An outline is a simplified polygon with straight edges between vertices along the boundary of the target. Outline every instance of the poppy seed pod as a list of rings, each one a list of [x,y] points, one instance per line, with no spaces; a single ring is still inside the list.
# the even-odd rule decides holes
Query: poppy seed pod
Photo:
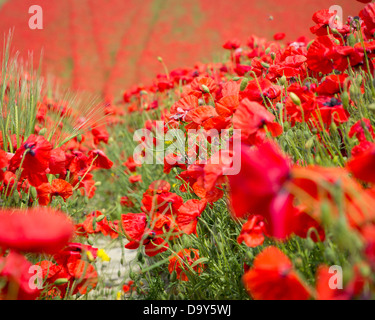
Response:
[[[346,91],[341,94],[341,99],[344,109],[347,109],[349,106],[349,98],[348,91],[347,93]]]
[[[356,43],[356,40],[354,34],[350,34],[347,39],[347,42],[349,46],[354,47]]]
[[[243,92],[246,88],[248,84],[249,80],[249,79],[245,77],[245,78],[242,79],[240,87],[240,91]]]

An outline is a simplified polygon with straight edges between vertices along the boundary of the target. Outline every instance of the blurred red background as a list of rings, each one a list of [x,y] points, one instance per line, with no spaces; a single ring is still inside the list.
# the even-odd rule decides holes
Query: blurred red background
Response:
[[[341,5],[345,19],[349,15],[357,15],[364,5],[354,0],[290,0],[286,1],[270,0],[141,0],[2,0],[0,12],[0,29],[2,33],[7,33],[9,29],[14,27],[14,35],[13,46],[25,56],[29,50],[34,51],[34,56],[38,57],[43,47],[44,52],[43,65],[43,72],[61,78],[64,85],[79,89],[116,96],[133,84],[146,83],[163,70],[156,58],[162,56],[169,69],[193,65],[197,61],[207,61],[222,54],[221,46],[225,40],[236,37],[245,42],[248,37],[253,34],[271,39],[276,32],[286,32],[286,41],[291,41],[302,35],[311,37],[309,29],[314,24],[311,19],[314,12],[320,9],[327,9],[332,5]],[[27,9],[32,5],[40,5],[43,10],[43,30],[31,30],[28,26],[30,15]]]

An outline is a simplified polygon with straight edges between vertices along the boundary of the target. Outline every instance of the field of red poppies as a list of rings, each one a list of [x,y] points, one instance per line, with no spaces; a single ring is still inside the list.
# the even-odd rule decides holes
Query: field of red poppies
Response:
[[[66,90],[29,56],[19,55],[13,50],[19,36],[16,30],[7,36],[2,53],[0,96],[0,205],[0,299],[55,300],[115,299],[120,300],[324,300],[374,299],[375,295],[375,73],[375,3],[366,0],[354,1],[350,9],[359,8],[354,14],[343,18],[324,7],[312,13],[310,25],[292,40],[280,28],[267,37],[252,35],[242,28],[245,18],[240,18],[235,38],[224,30],[222,35],[228,36],[210,62],[191,62],[190,50],[176,60],[184,62],[177,66],[163,55],[156,54],[154,43],[164,44],[163,33],[179,31],[176,25],[161,19],[172,12],[178,21],[192,27],[194,32],[176,47],[176,52],[195,45],[197,25],[213,30],[212,20],[199,21],[199,15],[183,14],[195,8],[193,3],[185,3],[179,16],[168,6],[145,0],[137,7],[130,1],[117,1],[117,16],[108,15],[111,25],[102,25],[99,1],[71,1],[45,4],[56,20],[71,31],[55,34],[58,42],[71,41],[70,54],[67,46],[56,45],[55,68],[61,68],[59,75],[67,71],[73,89],[87,89],[102,93],[104,100],[87,92]],[[115,26],[130,10],[133,15],[124,28],[135,39],[130,50],[127,36]],[[122,85],[121,97],[116,92],[124,70],[132,74]],[[59,60],[65,54],[75,67],[68,68]],[[211,36],[200,29],[200,41]],[[87,5],[93,14],[86,16]],[[115,32],[122,40],[117,42]]]

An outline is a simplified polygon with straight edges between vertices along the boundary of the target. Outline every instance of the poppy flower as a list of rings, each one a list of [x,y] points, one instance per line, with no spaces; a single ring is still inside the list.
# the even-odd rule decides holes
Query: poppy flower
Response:
[[[356,178],[365,182],[375,183],[375,173],[373,169],[375,164],[375,144],[373,146],[357,156],[349,161],[347,164],[348,169]]]
[[[366,32],[367,34],[372,36],[374,34],[375,30],[375,4],[373,3],[369,3],[360,11],[359,16],[363,21],[366,27]]]
[[[265,78],[259,78],[248,82],[246,88],[240,94],[240,100],[247,98],[251,101],[255,101],[260,103],[263,102],[263,97],[266,97],[270,99],[275,99],[280,96],[281,92],[281,87],[277,85],[272,84],[272,82]]]
[[[134,281],[131,280],[129,281],[123,285],[122,290],[126,293],[128,293],[134,290],[135,290]]]
[[[127,160],[127,161],[122,164],[127,167],[130,172],[135,172],[137,167],[141,167],[141,165],[135,162],[132,156],[130,156]]]
[[[216,102],[216,111],[220,116],[227,117],[231,116],[236,110],[239,105],[239,99],[238,95],[228,95],[230,96],[225,96],[220,99],[220,100]]]
[[[229,50],[234,50],[239,48],[241,44],[240,45],[240,40],[236,39],[232,39],[227,41],[223,44],[223,48]]]
[[[90,290],[95,288],[98,282],[98,276],[97,272],[93,266],[89,263],[83,260],[73,260],[68,262],[66,266],[69,274],[71,276],[70,281],[73,288],[73,295],[79,292],[81,295],[86,294]]]
[[[335,25],[336,29],[341,33],[344,34],[349,32],[349,28],[348,27],[344,25],[340,28],[339,27],[335,18],[336,14],[327,9],[323,9],[325,10],[320,10],[314,13],[312,20],[316,23],[316,25],[310,28],[310,31],[318,36],[324,36],[328,34],[328,32],[327,27],[328,29],[332,26],[330,25]]]
[[[310,46],[307,55],[307,62],[309,69],[316,72],[320,72],[324,74],[330,74],[333,70],[334,64],[333,60],[335,60],[337,56],[337,52],[336,49],[337,45],[334,41],[330,36],[321,36],[314,40],[314,41]]]
[[[52,197],[57,196],[61,196],[64,200],[65,201],[70,197],[73,195],[73,188],[70,183],[64,180],[60,179],[54,179],[51,184],[47,183],[42,184],[36,188],[38,197],[38,201],[40,205],[45,206],[49,204]]]
[[[105,142],[103,143],[107,144],[109,139],[109,134],[105,127],[103,126],[98,126],[94,128],[92,128],[91,132],[94,138],[94,142],[97,146],[100,142]]]
[[[7,248],[19,251],[34,252],[55,253],[65,246],[73,234],[73,225],[69,218],[61,212],[45,208],[35,208],[30,210],[12,209],[4,210],[0,211],[0,247]]]
[[[200,200],[192,199],[187,201],[179,207],[176,219],[176,221],[180,230],[187,234],[196,234],[196,229],[199,218],[206,207],[207,203],[205,199]]]
[[[138,182],[142,182],[142,176],[140,175],[131,175],[129,178],[129,182],[133,184],[137,183]]]
[[[194,79],[190,85],[192,90],[192,94],[201,99],[202,95],[206,95],[209,93],[214,94],[216,89],[216,85],[215,81],[211,78],[207,77],[199,77],[195,79]]]
[[[279,40],[283,40],[285,37],[286,36],[285,33],[276,33],[277,34],[274,34],[273,38],[275,38],[273,39],[277,41]]]
[[[338,93],[344,89],[345,81],[348,77],[348,75],[346,74],[342,74],[338,75],[332,74],[334,75],[328,75],[322,83],[318,86],[316,91],[319,95],[328,96],[334,95]]]
[[[178,279],[184,281],[188,281],[189,279],[187,275],[190,271],[186,265],[192,266],[200,257],[198,249],[183,249],[176,254],[172,255],[169,260],[168,270],[171,275],[175,271]],[[201,263],[199,263],[191,268],[199,275],[203,271],[204,265]]]
[[[122,198],[121,196],[120,203],[121,205],[127,207],[134,207],[134,204],[131,199],[127,196],[123,196]]]
[[[238,218],[242,218],[249,214],[263,215],[269,223],[270,217],[270,206],[282,189],[285,182],[289,179],[290,171],[289,161],[284,156],[276,145],[270,142],[266,142],[257,147],[251,148],[245,145],[241,145],[241,169],[238,175],[228,176],[230,187],[230,196],[233,215]]]
[[[243,275],[243,283],[248,293],[256,300],[307,300],[310,296],[310,292],[293,269],[293,265],[289,258],[278,248],[271,246],[265,249],[259,254],[256,257],[252,268]]]
[[[10,167],[14,170],[18,168],[21,164],[23,156],[24,158],[22,168],[28,172],[43,173],[48,169],[51,155],[52,145],[42,136],[31,135],[22,145],[16,152],[14,156],[10,159]]]
[[[243,241],[249,247],[253,248],[262,245],[267,234],[266,227],[264,220],[264,217],[260,216],[254,215],[250,216],[245,224],[243,224],[240,235],[238,236],[237,241],[240,245]]]
[[[93,164],[96,168],[110,169],[113,165],[113,162],[107,157],[103,151],[99,150],[91,150],[88,155],[91,161],[94,161]]]
[[[1,169],[8,166],[9,161],[6,152],[2,150],[0,150],[0,181],[3,181],[4,179],[4,171]]]
[[[266,130],[270,132],[273,136],[277,136],[282,133],[282,129],[281,125],[275,122],[275,116],[268,111],[265,107],[256,102],[251,102],[248,98],[242,100],[233,117],[233,128],[241,130],[241,138],[243,142],[250,144],[257,144],[261,143],[265,140],[266,134]]]
[[[35,300],[40,294],[40,290],[31,287],[30,282],[35,273],[29,272],[32,265],[24,256],[16,252],[12,251],[5,257],[0,257],[0,279],[5,281],[5,286],[0,291],[0,299],[13,300]]]
[[[66,173],[66,155],[64,151],[60,148],[56,148],[51,151],[51,155],[49,163],[49,173],[55,175],[65,175]]]

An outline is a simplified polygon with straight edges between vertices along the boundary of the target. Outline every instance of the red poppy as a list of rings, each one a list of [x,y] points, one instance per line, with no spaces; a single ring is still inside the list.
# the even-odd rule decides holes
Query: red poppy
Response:
[[[270,142],[266,142],[258,147],[252,148],[242,144],[241,151],[241,170],[239,174],[228,176],[230,185],[230,198],[234,216],[241,218],[249,214],[264,215],[269,222],[271,204],[276,198],[281,191],[285,182],[289,179],[290,169],[288,160],[284,156],[276,145]]]
[[[94,161],[93,165],[97,168],[109,169],[113,166],[113,162],[107,157],[103,151],[99,150],[91,150],[88,155],[91,161]]]
[[[260,216],[254,215],[250,216],[245,224],[243,224],[240,235],[238,236],[237,241],[240,245],[243,241],[249,247],[253,248],[262,245],[267,234],[266,227],[264,220],[264,217]]]
[[[50,174],[59,175],[65,175],[66,173],[66,155],[64,151],[60,148],[56,148],[51,151],[51,155],[49,163],[49,172]]]
[[[193,199],[187,201],[179,207],[177,215],[176,221],[180,230],[187,234],[192,234],[192,233],[196,234],[196,229],[198,220],[202,213],[206,209],[207,202],[205,199],[201,200]]]
[[[8,248],[19,251],[32,252],[54,253],[61,249],[69,240],[73,234],[73,224],[67,216],[61,212],[45,208],[37,208],[26,210],[16,209],[0,210],[0,246],[4,248]]]
[[[280,96],[281,92],[281,87],[277,85],[272,84],[268,79],[262,77],[249,81],[245,89],[241,93],[240,91],[240,96],[241,100],[247,97],[250,101],[263,102],[264,97],[271,99],[275,99]]]
[[[37,189],[38,201],[40,205],[45,206],[49,204],[52,197],[57,196],[61,196],[64,200],[65,201],[70,197],[73,195],[73,188],[70,183],[64,180],[60,179],[54,179],[51,184],[47,183],[44,183],[40,185]]]
[[[142,182],[142,176],[140,175],[131,175],[129,178],[129,182],[133,184],[138,182]]]
[[[3,181],[4,179],[4,171],[1,169],[8,166],[9,161],[6,152],[2,150],[0,150],[0,181]]]
[[[215,93],[216,88],[216,84],[214,80],[212,78],[204,77],[198,77],[193,80],[191,84],[192,93],[197,97],[200,98],[204,95],[211,93],[211,94]],[[210,92],[207,92],[207,88],[208,90]]]
[[[266,134],[266,130],[268,131],[275,137],[282,133],[282,129],[281,125],[275,122],[275,116],[268,111],[265,107],[256,102],[251,102],[248,98],[242,100],[233,117],[233,123],[234,129],[240,129],[242,141],[247,143],[256,145],[261,143],[265,140]]]
[[[349,161],[347,164],[347,168],[356,178],[366,182],[375,183],[375,171],[373,170],[375,163],[375,144],[373,146]]]
[[[27,172],[40,173],[44,173],[48,168],[51,155],[52,145],[42,136],[31,135],[22,145],[16,152],[14,156],[10,159],[10,167],[14,170],[18,168],[21,164],[23,158],[24,156],[24,160],[22,164],[22,168]]]
[[[11,251],[6,257],[0,257],[0,279],[5,279],[5,285],[0,292],[0,300],[6,299],[7,300],[34,300],[40,295],[40,291],[36,288],[32,288],[30,285],[32,278],[35,274],[35,272],[30,272],[32,265],[25,257],[20,254],[16,252]]]
[[[122,164],[128,168],[130,172],[135,172],[137,167],[141,167],[141,165],[135,162],[132,156],[130,156],[127,160],[127,161]]]
[[[309,69],[316,72],[320,72],[324,74],[332,73],[334,65],[334,62],[331,60],[337,58],[337,53],[336,49],[337,45],[334,41],[330,36],[321,36],[316,39],[310,46],[307,55],[307,62]]]
[[[241,40],[236,39],[232,39],[227,41],[223,44],[223,48],[229,50],[234,50],[239,48],[241,44],[240,41]]]
[[[246,289],[251,296],[256,300],[307,300],[310,296],[310,292],[302,282],[299,277],[293,269],[293,265],[289,258],[280,250],[276,247],[270,246],[265,249],[259,254],[256,257],[252,268],[244,274],[243,281]]]
[[[366,27],[366,32],[367,34],[372,36],[374,34],[375,30],[375,3],[370,3],[366,5],[365,8],[360,11],[359,16],[364,22],[364,23]]]
[[[192,266],[200,257],[199,255],[199,251],[195,249],[183,249],[176,254],[171,256],[169,260],[168,270],[171,274],[175,271],[177,275],[177,279],[181,279],[183,281],[188,281],[189,279],[187,273],[190,271],[186,265]],[[193,266],[192,269],[199,275],[203,270],[204,266],[201,262]]]
[[[279,40],[283,40],[285,38],[286,34],[284,33],[276,33],[276,35],[275,33],[273,37],[275,41]]]

